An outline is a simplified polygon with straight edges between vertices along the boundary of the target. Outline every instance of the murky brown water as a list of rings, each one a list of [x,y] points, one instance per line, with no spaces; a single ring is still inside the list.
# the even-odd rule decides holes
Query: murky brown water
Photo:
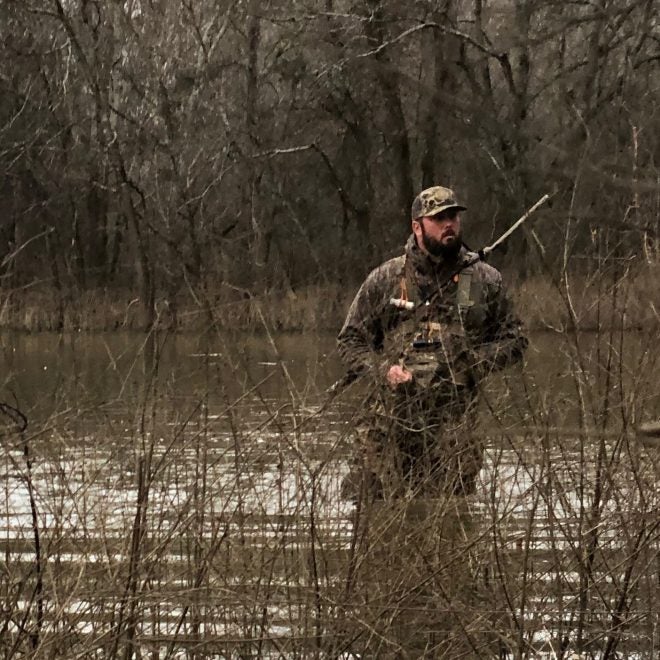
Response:
[[[576,352],[565,336],[541,335],[532,342],[526,367],[492,379],[484,392],[477,426],[489,450],[476,495],[461,503],[458,528],[455,505],[433,501],[419,514],[416,503],[399,503],[355,520],[355,507],[338,499],[338,487],[347,465],[360,395],[351,392],[330,402],[324,390],[341,375],[332,337],[185,337],[114,333],[93,335],[3,335],[3,401],[20,408],[30,421],[26,434],[5,426],[1,462],[3,500],[0,543],[3,552],[4,650],[19,648],[48,657],[151,655],[162,657],[426,657],[565,657],[579,649],[585,657],[658,657],[658,514],[657,469],[622,426],[628,415],[658,413],[649,338],[625,336],[614,353],[594,338],[584,338],[585,373],[575,380]],[[601,431],[576,432],[581,410],[603,424]],[[39,553],[35,554],[35,511]]]

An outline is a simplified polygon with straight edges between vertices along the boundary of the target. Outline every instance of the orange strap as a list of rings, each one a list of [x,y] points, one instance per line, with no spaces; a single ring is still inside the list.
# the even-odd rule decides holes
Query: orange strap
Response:
[[[408,295],[406,279],[405,274],[401,276],[400,283],[400,297],[402,301],[407,302],[408,302]]]

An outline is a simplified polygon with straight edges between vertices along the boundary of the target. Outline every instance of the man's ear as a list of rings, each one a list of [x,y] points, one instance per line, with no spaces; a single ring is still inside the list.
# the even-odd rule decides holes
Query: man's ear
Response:
[[[422,230],[420,221],[416,220],[412,220],[412,229],[413,233],[417,239],[421,239],[422,234]]]

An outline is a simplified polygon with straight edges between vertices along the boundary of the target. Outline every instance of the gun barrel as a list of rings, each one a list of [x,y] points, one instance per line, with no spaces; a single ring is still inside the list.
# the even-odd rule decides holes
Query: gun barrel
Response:
[[[503,234],[493,243],[482,250],[483,255],[486,256],[502,243],[526,221],[536,210],[550,199],[551,195],[550,194],[546,194],[540,199],[530,208]]]

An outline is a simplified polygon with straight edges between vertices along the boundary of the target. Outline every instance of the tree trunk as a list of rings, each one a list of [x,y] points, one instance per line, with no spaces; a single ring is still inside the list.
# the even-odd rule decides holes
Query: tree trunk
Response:
[[[443,34],[438,30],[427,30],[422,39],[422,85],[425,108],[421,131],[423,140],[421,164],[422,188],[440,184],[448,186],[451,182],[451,159],[446,157],[446,147],[451,141],[451,129],[443,119],[449,116],[451,104],[444,103],[443,99],[453,100],[458,90],[457,81],[451,70],[451,64],[458,59],[459,44],[453,36]],[[452,0],[445,0],[431,13],[431,21],[441,25],[452,26],[454,9]]]
[[[383,111],[385,116],[386,136],[392,146],[392,152],[396,182],[396,199],[394,211],[397,218],[408,218],[410,208],[414,195],[414,188],[412,180],[410,148],[404,112],[396,79],[392,72],[392,67],[387,48],[377,51],[373,56],[375,60],[375,75],[386,103]],[[372,13],[368,20],[364,20],[364,29],[372,49],[378,49],[383,46],[387,38],[384,26],[386,18],[381,0],[367,0]]]

